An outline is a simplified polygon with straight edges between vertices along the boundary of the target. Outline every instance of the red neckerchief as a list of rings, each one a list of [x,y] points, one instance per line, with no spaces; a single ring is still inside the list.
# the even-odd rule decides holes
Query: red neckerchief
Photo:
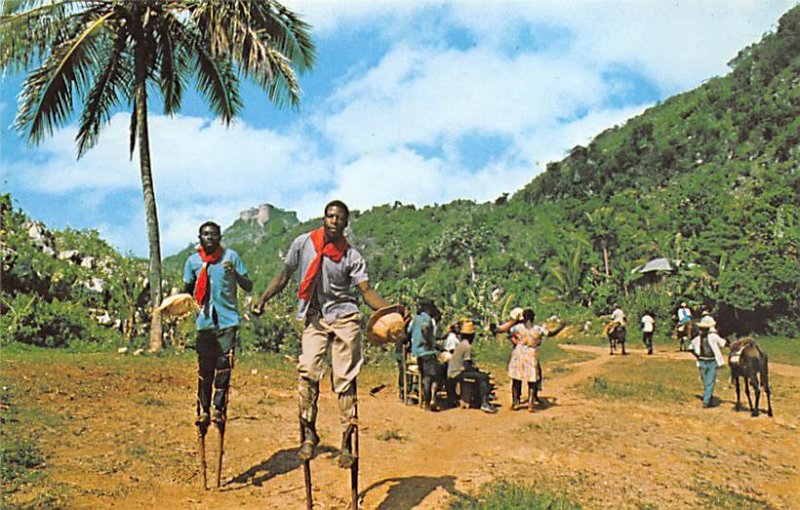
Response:
[[[327,257],[335,262],[339,262],[343,257],[348,249],[349,245],[344,237],[340,237],[336,242],[332,243],[331,242],[325,243],[325,232],[323,226],[308,234],[316,251],[316,255],[303,278],[298,293],[298,297],[304,301],[309,301],[312,291],[314,281],[321,268],[323,257]]]
[[[207,269],[207,265],[216,263],[221,259],[223,252],[221,244],[212,254],[207,254],[202,246],[203,245],[198,246],[197,251],[203,263],[202,267],[195,286],[194,296],[198,304],[202,307],[207,296],[207,292],[209,280]]]

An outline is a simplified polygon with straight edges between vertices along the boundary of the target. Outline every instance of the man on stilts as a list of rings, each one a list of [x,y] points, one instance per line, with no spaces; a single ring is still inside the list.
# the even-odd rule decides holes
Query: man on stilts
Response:
[[[237,292],[238,286],[247,292],[252,291],[252,284],[247,275],[247,270],[238,253],[221,245],[221,230],[218,224],[208,221],[200,226],[197,252],[188,257],[185,264],[183,279],[185,286],[184,291],[193,295],[199,308],[196,318],[198,367],[197,414],[195,422],[198,432],[202,474],[205,488],[205,435],[212,421],[217,427],[219,432],[219,441],[216,484],[219,488],[229,396],[228,394],[240,321],[238,310]],[[214,390],[212,404],[212,385]]]
[[[353,450],[357,442],[357,407],[356,378],[362,365],[361,346],[361,317],[353,287],[359,290],[366,304],[374,310],[388,306],[383,298],[371,288],[367,272],[366,262],[361,254],[349,245],[343,234],[349,220],[349,209],[343,202],[336,200],[327,204],[324,210],[323,226],[308,233],[298,236],[292,243],[285,258],[284,267],[272,280],[253,308],[253,314],[260,315],[269,300],[284,289],[293,273],[298,270],[299,287],[298,294],[299,300],[297,318],[304,321],[302,336],[302,351],[298,363],[299,414],[301,433],[301,444],[298,455],[304,463],[307,485],[307,502],[310,506],[310,489],[309,460],[313,458],[319,439],[316,426],[320,382],[327,368],[326,351],[330,345],[332,356],[333,390],[338,396],[339,418],[342,434],[342,446],[338,461],[339,467],[351,469],[353,480],[357,480],[357,451]]]

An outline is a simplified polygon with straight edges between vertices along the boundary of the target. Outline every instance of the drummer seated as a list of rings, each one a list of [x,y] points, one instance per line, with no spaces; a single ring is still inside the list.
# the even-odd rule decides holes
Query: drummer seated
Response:
[[[447,376],[451,386],[456,384],[465,380],[474,380],[479,394],[480,409],[486,413],[495,414],[499,410],[490,402],[491,386],[489,379],[489,374],[482,372],[473,364],[472,351],[472,342],[474,339],[474,326],[471,321],[463,321],[460,334],[461,341],[456,347],[448,363],[448,367]]]

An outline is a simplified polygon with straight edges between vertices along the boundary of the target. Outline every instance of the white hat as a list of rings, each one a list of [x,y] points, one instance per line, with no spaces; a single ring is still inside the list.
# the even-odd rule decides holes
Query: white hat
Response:
[[[705,329],[710,329],[715,327],[716,323],[714,319],[710,316],[704,316],[698,324],[698,328]]]
[[[168,297],[155,309],[167,315],[174,316],[182,316],[198,310],[200,309],[195,299],[191,294],[185,293],[180,293]]]
[[[511,319],[515,321],[519,321],[523,316],[524,311],[522,307],[514,307],[510,312],[510,319]]]

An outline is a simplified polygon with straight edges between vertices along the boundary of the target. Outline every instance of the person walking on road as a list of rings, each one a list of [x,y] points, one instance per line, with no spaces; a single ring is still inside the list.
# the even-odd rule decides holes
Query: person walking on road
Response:
[[[704,409],[714,406],[713,392],[718,368],[724,366],[724,359],[720,349],[728,343],[715,332],[716,323],[710,316],[702,318],[698,325],[699,335],[692,339],[689,347],[691,352],[695,355],[704,389],[702,401]]]
[[[655,326],[655,320],[651,311],[645,311],[644,315],[641,317],[640,321],[642,329],[642,340],[648,351],[648,355],[653,355],[653,338]]]

